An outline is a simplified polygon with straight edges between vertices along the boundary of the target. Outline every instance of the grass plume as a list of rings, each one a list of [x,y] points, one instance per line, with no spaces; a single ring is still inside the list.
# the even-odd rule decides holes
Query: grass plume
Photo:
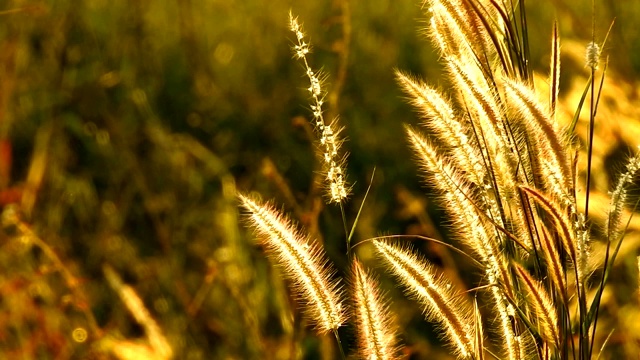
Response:
[[[474,309],[461,295],[453,290],[451,285],[441,275],[437,274],[432,266],[411,252],[408,247],[402,247],[378,240],[374,242],[376,249],[388,265],[390,272],[394,274],[405,288],[407,293],[421,304],[426,318],[440,325],[443,330],[442,335],[458,358],[470,358],[474,355],[475,341],[475,328],[472,315]]]
[[[354,301],[354,312],[353,317],[355,322],[360,346],[358,351],[361,359],[384,360],[388,360],[397,358],[398,349],[396,343],[396,330],[391,313],[389,311],[388,306],[378,288],[378,285],[374,278],[365,270],[358,260],[354,259],[352,265],[351,271],[352,281],[352,289]]]
[[[289,220],[268,204],[260,204],[244,195],[238,195],[242,205],[248,213],[248,221],[258,237],[267,248],[270,255],[283,269],[284,274],[293,282],[293,290],[298,293],[303,301],[308,321],[314,325],[319,333],[334,331],[346,321],[346,313],[342,303],[342,289],[337,281],[332,280],[332,271],[321,248],[298,230],[294,226]]]
[[[559,340],[558,317],[553,303],[544,286],[537,281],[533,277],[528,271],[518,264],[514,264],[514,268],[523,285],[524,290],[532,305],[531,309],[534,316],[538,319],[537,323],[539,326],[539,334],[546,343],[546,347],[559,348]]]

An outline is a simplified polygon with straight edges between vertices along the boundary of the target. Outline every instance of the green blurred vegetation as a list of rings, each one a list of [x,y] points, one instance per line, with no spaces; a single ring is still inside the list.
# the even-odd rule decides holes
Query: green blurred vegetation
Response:
[[[136,344],[150,348],[145,328],[137,323],[104,275],[107,264],[135,290],[166,336],[176,359],[333,358],[333,341],[314,336],[301,321],[278,270],[269,265],[250,234],[241,225],[234,193],[255,191],[279,204],[325,244],[327,251],[340,270],[346,266],[344,237],[339,208],[322,206],[322,193],[315,179],[318,169],[306,121],[309,114],[303,69],[291,56],[287,17],[290,9],[301,18],[314,47],[312,67],[324,69],[329,92],[341,66],[346,70],[343,87],[327,111],[340,117],[347,141],[349,180],[354,184],[352,200],[346,206],[347,219],[354,219],[375,166],[376,176],[357,228],[356,241],[384,233],[426,235],[446,238],[446,219],[427,198],[404,140],[402,124],[418,122],[393,80],[394,67],[419,75],[444,88],[437,57],[421,30],[426,18],[419,1],[376,0],[367,2],[321,1],[156,1],[59,0],[53,1],[10,1],[0,4],[0,200],[4,213],[0,244],[0,358],[32,359],[108,359],[120,356],[116,349]],[[632,106],[640,68],[640,37],[640,3],[612,0],[596,4],[596,37],[601,42],[613,18],[617,19],[603,53],[609,57],[609,72]],[[591,39],[591,1],[533,1],[528,8],[533,68],[546,74],[552,22],[557,17],[563,40],[584,45]],[[442,356],[433,329],[383,276],[402,330],[402,340],[415,358]],[[441,248],[426,244],[422,248],[451,275],[470,269]],[[586,76],[586,70],[577,58],[563,55],[563,90],[572,91],[572,79]],[[628,261],[618,282],[626,285],[615,304],[632,303],[638,273]],[[613,356],[624,354],[625,342],[611,344]],[[343,328],[346,348],[352,347],[352,328]],[[358,255],[375,268],[371,255],[364,246]],[[344,38],[343,25],[351,27],[350,37]],[[617,107],[615,97],[602,107]]]

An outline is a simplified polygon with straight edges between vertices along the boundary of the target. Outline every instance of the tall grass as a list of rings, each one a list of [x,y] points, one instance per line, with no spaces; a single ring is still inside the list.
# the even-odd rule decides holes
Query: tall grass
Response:
[[[422,119],[420,128],[406,126],[406,136],[428,185],[437,191],[436,199],[447,215],[455,247],[472,258],[480,278],[472,291],[464,293],[407,245],[396,244],[398,236],[361,240],[358,245],[373,242],[382,261],[433,324],[455,357],[462,359],[592,359],[607,345],[598,331],[601,300],[625,234],[624,223],[621,216],[632,181],[640,166],[637,156],[631,158],[613,190],[604,233],[605,251],[598,260],[590,250],[596,233],[589,215],[589,202],[593,130],[600,90],[596,84],[597,69],[602,45],[592,41],[586,48],[586,64],[591,70],[590,91],[590,124],[585,185],[577,169],[579,144],[570,121],[559,121],[557,110],[560,75],[560,36],[556,25],[552,30],[548,101],[541,100],[541,91],[534,87],[525,1],[429,0],[423,4],[430,18],[425,29],[441,57],[450,91],[446,92],[398,69],[395,78]],[[330,322],[325,315],[343,305],[339,296],[325,295],[318,288],[336,289],[335,280],[324,272],[329,265],[323,260],[304,269],[307,259],[322,258],[319,246],[285,245],[285,238],[305,238],[297,232],[263,219],[267,215],[279,220],[284,217],[270,205],[261,205],[240,194],[240,200],[252,219],[250,225],[271,248],[279,247],[276,263],[282,264],[295,289],[304,288],[303,303],[321,324],[319,333],[333,329],[338,344],[342,344],[337,329],[345,319],[337,315]],[[351,302],[356,310],[355,327],[361,338],[357,352],[364,358],[387,358],[396,341],[390,316],[378,308],[378,292],[359,263],[350,243],[352,234],[342,211],[348,259],[352,263]],[[299,22],[291,15],[290,26],[295,35],[294,55],[303,62],[308,79],[312,111],[329,203],[343,204],[347,195],[343,156],[339,155],[339,139],[331,137],[339,133],[321,116],[324,96],[320,79],[308,62],[309,47]],[[483,306],[473,308],[472,293]],[[575,113],[579,114],[586,98],[586,91]],[[603,265],[599,270],[590,266],[598,261]],[[307,280],[317,273],[317,280]]]

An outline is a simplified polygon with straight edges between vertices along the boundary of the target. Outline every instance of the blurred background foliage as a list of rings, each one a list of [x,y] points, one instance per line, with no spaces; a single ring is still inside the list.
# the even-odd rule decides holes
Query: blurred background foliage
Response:
[[[92,0],[10,0],[0,3],[0,202],[3,212],[0,240],[0,358],[19,359],[109,359],[113,358],[240,359],[334,358],[337,352],[331,338],[317,338],[305,325],[277,269],[269,265],[252,236],[242,227],[235,192],[254,192],[277,203],[322,242],[342,275],[346,269],[345,244],[339,208],[324,206],[315,155],[302,67],[292,57],[287,18],[290,9],[301,18],[313,45],[312,66],[325,70],[330,116],[339,115],[347,139],[349,180],[353,183],[353,196],[344,209],[352,222],[375,169],[372,187],[357,228],[356,241],[382,234],[419,234],[447,239],[446,219],[427,195],[404,140],[402,124],[419,121],[394,83],[394,67],[421,76],[446,89],[438,59],[422,31],[426,16],[419,1],[296,1]],[[596,41],[601,42],[615,17],[612,33],[603,51],[609,65],[596,132],[596,165],[600,170],[594,184],[604,207],[610,178],[620,167],[621,157],[640,142],[638,75],[640,71],[640,2],[608,0],[596,3]],[[582,60],[585,45],[591,38],[591,1],[546,0],[529,3],[527,9],[533,68],[543,75],[547,73],[552,20],[558,20],[563,41],[562,121],[570,121],[588,76]],[[601,327],[605,336],[615,328],[603,359],[637,355],[639,341],[637,284],[637,237],[629,236],[613,281],[617,287],[606,294]],[[384,275],[380,275],[400,324],[405,352],[415,358],[447,358],[434,330]],[[463,287],[470,287],[476,274],[443,248],[422,243],[424,252]],[[357,253],[370,267],[377,267],[369,248],[361,246]],[[353,328],[342,329],[346,349],[353,348]],[[587,128],[582,117],[576,133],[583,138]],[[635,222],[629,227],[633,235],[640,230]]]

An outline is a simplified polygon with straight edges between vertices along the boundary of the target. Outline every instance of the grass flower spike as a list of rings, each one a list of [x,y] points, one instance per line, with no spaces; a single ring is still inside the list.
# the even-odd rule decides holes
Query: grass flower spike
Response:
[[[409,249],[390,244],[384,241],[374,241],[375,246],[380,255],[388,264],[390,270],[406,288],[406,292],[422,304],[425,316],[428,320],[438,323],[443,329],[442,335],[447,341],[460,359],[471,358],[475,347],[475,326],[473,316],[473,306],[451,289],[451,285],[435,272],[432,266],[412,253]]]
[[[322,76],[311,68],[307,59],[307,55],[311,50],[310,44],[305,41],[305,35],[302,26],[290,12],[289,17],[289,27],[296,37],[296,43],[293,48],[294,56],[302,61],[309,81],[308,89],[311,99],[310,107],[313,115],[313,124],[319,139],[323,171],[326,181],[327,197],[331,203],[341,203],[349,196],[349,186],[346,181],[345,168],[346,154],[341,153],[341,146],[344,140],[339,136],[342,129],[338,126],[337,119],[329,122],[325,121],[323,113],[324,98],[326,94],[322,87],[323,82]]]
[[[611,204],[608,216],[606,217],[605,230],[609,241],[615,241],[621,234],[622,209],[627,202],[629,184],[632,184],[634,177],[640,169],[640,149],[637,149],[638,153],[634,156],[630,158],[627,164],[626,170],[619,176],[618,181],[611,195]]]
[[[599,45],[598,46],[595,42],[591,42],[587,45],[586,50],[585,59],[586,67],[588,67],[593,69],[597,69],[599,64],[600,57],[600,53],[601,51]]]
[[[552,301],[544,287],[530,275],[528,271],[518,264],[514,264],[514,268],[523,285],[524,292],[526,293],[530,303],[532,312],[536,317],[538,321],[539,331],[540,336],[549,344],[553,344],[553,346],[558,347],[559,343],[558,318]]]
[[[293,288],[300,296],[303,301],[306,315],[309,321],[315,324],[318,332],[323,333],[334,331],[343,324],[346,319],[345,310],[342,304],[342,291],[338,282],[332,280],[332,273],[322,249],[294,227],[290,220],[286,218],[270,205],[260,204],[243,195],[238,195],[242,205],[249,213],[249,223],[263,244],[267,247],[269,255],[284,269],[284,274],[293,282]]]
[[[352,289],[355,302],[354,307],[354,317],[360,345],[359,352],[362,359],[373,359],[378,360],[393,359],[397,357],[397,350],[395,334],[395,329],[392,318],[387,306],[378,289],[378,284],[366,270],[361,265],[358,260],[354,260],[352,267]]]

